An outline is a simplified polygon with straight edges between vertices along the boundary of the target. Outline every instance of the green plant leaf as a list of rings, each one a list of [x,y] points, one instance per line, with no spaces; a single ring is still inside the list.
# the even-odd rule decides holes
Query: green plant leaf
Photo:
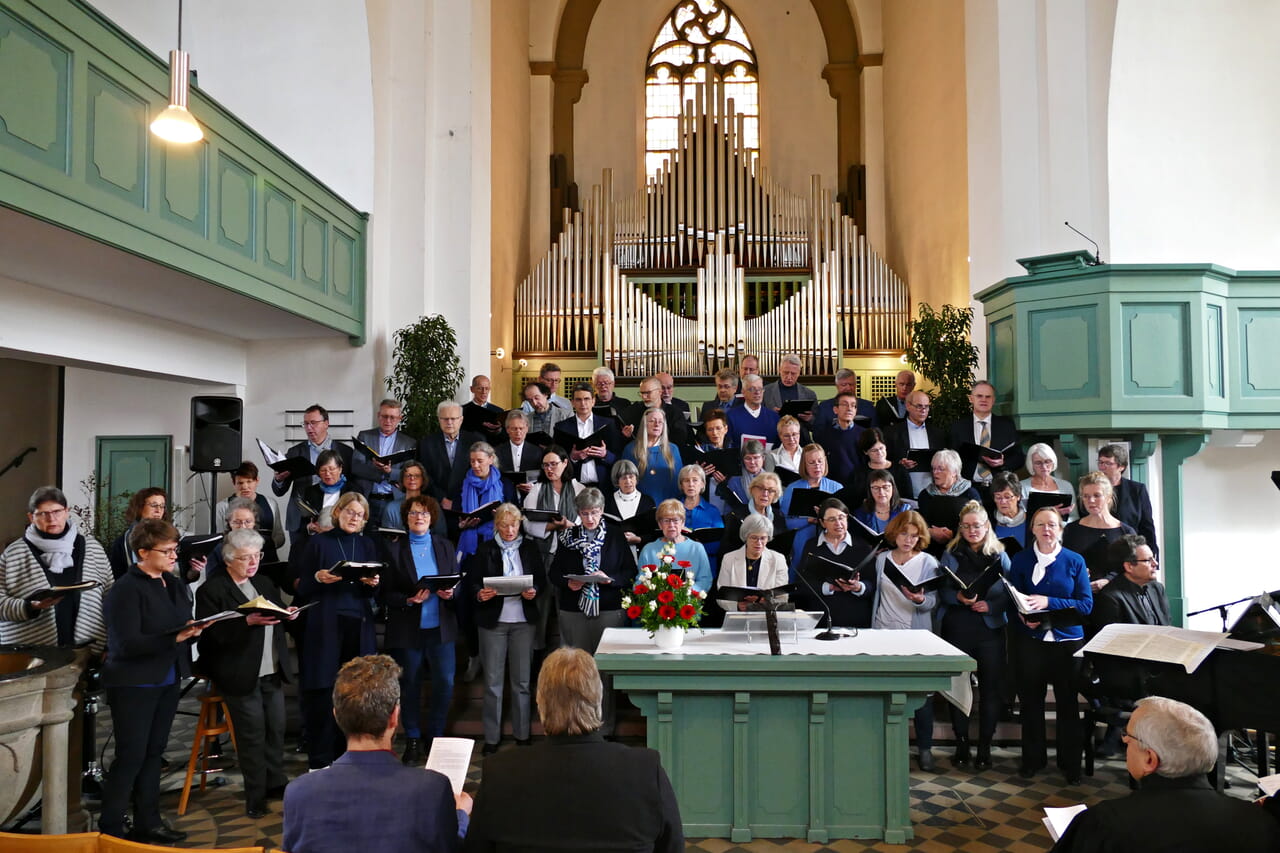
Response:
[[[403,429],[408,435],[419,436],[440,431],[435,411],[441,401],[453,399],[465,375],[457,350],[457,336],[449,322],[441,315],[422,316],[418,322],[395,331],[392,372],[385,380],[387,390],[402,403]]]

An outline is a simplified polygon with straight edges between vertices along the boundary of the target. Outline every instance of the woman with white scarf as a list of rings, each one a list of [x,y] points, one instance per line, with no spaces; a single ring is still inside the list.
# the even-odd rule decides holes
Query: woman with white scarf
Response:
[[[1012,586],[1027,596],[1030,609],[1047,612],[1045,617],[1030,618],[1020,615],[1011,631],[1011,641],[1017,645],[1015,676],[1022,705],[1022,756],[1019,775],[1028,780],[1047,765],[1045,698],[1047,685],[1053,684],[1056,704],[1057,764],[1070,785],[1080,782],[1082,751],[1082,734],[1078,720],[1077,685],[1078,661],[1072,656],[1085,642],[1080,620],[1092,611],[1093,599],[1088,570],[1082,556],[1061,546],[1062,519],[1053,507],[1039,509],[1029,521],[1034,544],[1013,557],[1008,577]]]
[[[82,534],[69,510],[65,493],[53,486],[43,486],[34,492],[28,502],[28,526],[23,536],[9,545],[0,555],[0,643],[28,645],[73,645],[88,643],[96,653],[105,646],[106,630],[103,614],[103,597],[114,581],[105,549],[92,537]],[[38,591],[82,582],[96,582],[98,587],[56,597],[30,598]]]
[[[479,647],[485,681],[482,715],[484,734],[483,755],[495,753],[501,740],[504,673],[511,690],[511,726],[517,745],[530,746],[531,703],[530,685],[538,612],[536,597],[546,589],[546,572],[536,543],[521,534],[522,512],[512,503],[503,503],[494,513],[494,527],[498,536],[483,543],[464,566],[468,588],[475,601],[473,615],[479,634]],[[486,583],[486,578],[531,575],[533,585],[518,595],[503,595]]]

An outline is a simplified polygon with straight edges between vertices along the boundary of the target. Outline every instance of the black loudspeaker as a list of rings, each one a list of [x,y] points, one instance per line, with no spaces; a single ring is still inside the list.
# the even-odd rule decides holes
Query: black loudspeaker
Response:
[[[242,461],[242,422],[243,406],[241,398],[225,396],[196,396],[191,399],[191,455],[190,470],[197,472],[230,472],[239,467]]]

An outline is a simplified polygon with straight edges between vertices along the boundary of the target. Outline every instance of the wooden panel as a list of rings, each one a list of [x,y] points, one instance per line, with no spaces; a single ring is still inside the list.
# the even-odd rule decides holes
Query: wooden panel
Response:
[[[1031,400],[1071,400],[1099,396],[1097,306],[1085,305],[1028,312],[1028,340],[1031,364],[1029,396]]]
[[[264,200],[263,223],[264,230],[263,245],[263,264],[269,268],[293,278],[295,265],[295,200],[267,181],[263,189]]]
[[[1187,396],[1190,391],[1191,350],[1187,305],[1183,303],[1132,303],[1121,306],[1121,316],[1123,393],[1135,396]]]
[[[300,243],[300,281],[316,288],[323,293],[327,289],[328,239],[328,223],[321,217],[303,204],[301,216]]]
[[[223,246],[251,259],[255,257],[256,229],[256,190],[254,174],[225,154],[219,153],[217,174],[218,190],[218,207],[217,214],[218,228],[217,241]]]
[[[88,75],[88,114],[85,180],[89,185],[108,192],[140,208],[146,208],[147,141],[148,109],[147,102],[91,66]]]
[[[1206,305],[1205,322],[1205,375],[1208,394],[1220,398],[1225,397],[1223,340],[1222,311],[1221,305]]]
[[[1241,384],[1239,390],[1239,395],[1246,398],[1271,397],[1280,394],[1280,309],[1266,308],[1243,308],[1238,311],[1239,335],[1241,354]]]
[[[1012,316],[988,323],[988,352],[989,380],[994,384],[998,399],[1011,400],[1015,392],[1016,344],[1014,325]],[[894,389],[890,387],[886,393],[892,393]],[[878,399],[878,397],[868,397],[867,399]]]
[[[65,48],[26,22],[0,8],[0,145],[63,173],[69,172],[68,117],[70,54]]]
[[[207,236],[208,218],[208,159],[209,145],[205,141],[192,145],[158,145],[158,154],[162,163],[161,177],[162,193],[158,213],[165,220],[182,226],[201,236]]]
[[[356,242],[351,236],[336,228],[333,232],[332,255],[332,293],[349,304],[354,302],[354,285],[357,273],[357,265]]]

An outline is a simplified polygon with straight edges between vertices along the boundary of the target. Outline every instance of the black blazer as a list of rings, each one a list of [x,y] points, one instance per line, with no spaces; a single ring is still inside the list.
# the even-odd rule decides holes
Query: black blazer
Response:
[[[896,422],[887,428],[882,427],[889,459],[895,469],[907,473],[929,473],[929,466],[923,465],[909,471],[901,466],[900,462],[911,448],[906,420]],[[930,448],[936,451],[946,447],[943,431],[931,422],[927,420],[925,426]],[[903,497],[914,497],[908,494]]]
[[[606,454],[604,458],[595,460],[598,484],[606,485],[610,483],[610,471],[620,452],[622,443],[616,422],[613,418],[592,415],[591,431],[606,430],[605,440]],[[577,415],[557,423],[553,429],[553,437],[559,445],[567,450],[571,449],[573,441],[578,438]],[[582,462],[571,462],[570,465],[574,479],[580,479],[579,475]]]
[[[1152,624],[1148,613],[1141,603],[1143,589],[1121,574],[1095,594],[1091,621],[1096,631],[1109,624],[1150,624],[1171,625],[1170,609],[1165,588],[1160,582],[1151,582],[1145,585],[1145,596],[1154,608],[1160,621]]]
[[[875,405],[875,417],[876,423],[882,431],[893,425],[905,419],[905,417],[899,415],[896,407],[897,397],[895,393],[882,397]]]
[[[301,514],[295,499],[302,495],[306,487],[318,481],[314,476],[295,481],[291,476],[281,481],[274,480],[274,471],[271,478],[271,489],[278,498],[291,490],[286,507],[285,530],[296,531]],[[351,445],[333,438],[330,449],[337,452],[342,459],[344,472],[350,478],[352,477],[353,453]],[[290,447],[284,455],[289,458],[300,457],[309,458],[308,442],[305,440]]]
[[[1121,521],[1129,525],[1145,538],[1154,555],[1158,556],[1159,552],[1149,492],[1145,484],[1122,476],[1118,486],[1114,488],[1115,502],[1114,515]]]
[[[459,439],[453,463],[450,464],[443,434],[437,432],[424,437],[418,443],[418,457],[427,470],[428,482],[425,486],[425,492],[440,501],[460,492],[463,478],[469,469],[469,450],[473,443],[486,440],[483,436],[463,430],[459,434]]]
[[[388,565],[378,587],[378,599],[386,609],[387,621],[384,639],[384,648],[421,648],[421,604],[409,604],[407,600],[417,592],[418,573],[413,560],[409,536],[399,536],[394,541],[383,541],[382,556]],[[432,544],[439,574],[458,574],[455,545],[445,537],[432,535]],[[442,642],[455,642],[458,635],[457,621],[454,611],[456,599],[463,593],[460,586],[451,600],[441,599],[440,616],[440,638]]]
[[[600,585],[600,612],[621,609],[621,599],[631,588],[637,573],[636,561],[618,525],[606,522],[604,540],[600,558],[600,569],[612,579],[612,583]],[[558,546],[549,573],[549,582],[558,589],[559,609],[574,612],[579,610],[579,592],[570,590],[564,576],[584,573],[581,553],[565,546],[562,541]]]
[[[505,598],[498,595],[486,602],[479,601],[475,596],[485,585],[484,578],[503,576],[503,562],[500,548],[495,538],[482,543],[475,554],[464,561],[464,570],[467,577],[466,589],[474,621],[479,628],[492,629],[497,626]],[[547,592],[547,575],[541,554],[534,540],[525,536],[519,548],[519,555],[524,572],[533,576],[534,588],[540,596]],[[538,605],[536,600],[522,599],[525,620],[531,624],[538,624]]]
[[[134,565],[114,583],[105,596],[104,615],[107,628],[107,644],[102,671],[104,686],[113,687],[159,684],[173,668],[179,679],[190,675],[190,641],[176,643],[176,636],[190,620],[192,603],[187,585],[175,575],[167,573],[161,578],[152,578]]]
[[[990,447],[997,450],[1010,444],[1014,444],[1004,454],[1004,465],[989,468],[993,474],[1002,471],[1018,471],[1025,465],[1025,454],[1019,442],[1019,435],[1011,418],[992,414],[990,418]],[[949,429],[946,447],[957,450],[965,443],[974,443],[973,429],[974,423],[972,413],[952,423]],[[972,481],[976,467],[976,462],[967,460],[962,456],[961,476]]]
[[[197,667],[209,677],[225,695],[239,696],[251,693],[257,685],[266,632],[264,626],[249,626],[244,618],[218,622],[203,631],[198,641],[200,656]],[[233,610],[250,600],[237,586],[226,571],[219,575],[209,578],[196,591],[196,617],[201,618],[226,610]],[[278,672],[285,681],[292,681],[283,619],[273,633]],[[278,589],[270,579],[258,573],[250,581],[256,591],[273,603],[283,606]]]
[[[806,609],[822,609],[822,602],[830,609],[834,625],[842,627],[871,628],[877,580],[875,559],[870,559],[859,571],[859,580],[866,586],[861,596],[834,590],[830,595],[822,594],[825,572],[823,562],[814,556],[815,553],[851,569],[856,567],[873,549],[858,537],[837,556],[826,547],[820,532],[817,539],[807,544],[796,572],[804,578],[797,585],[795,595],[798,603]],[[812,589],[803,582],[808,581]]]
[[[544,453],[542,449],[526,441],[522,450],[519,471],[539,471]],[[498,469],[503,472],[511,472],[515,470],[511,445],[508,441],[495,447]]]
[[[372,465],[372,460],[362,451],[354,452],[351,467],[345,471],[349,480],[355,480],[360,492],[368,497],[374,485],[382,481],[383,473]],[[416,450],[417,442],[405,433],[397,432],[394,438],[392,452],[401,452],[407,450]],[[379,447],[381,434],[378,428],[359,431],[357,438],[376,451]],[[392,464],[388,480],[392,483],[398,483],[400,479],[403,463]]]

